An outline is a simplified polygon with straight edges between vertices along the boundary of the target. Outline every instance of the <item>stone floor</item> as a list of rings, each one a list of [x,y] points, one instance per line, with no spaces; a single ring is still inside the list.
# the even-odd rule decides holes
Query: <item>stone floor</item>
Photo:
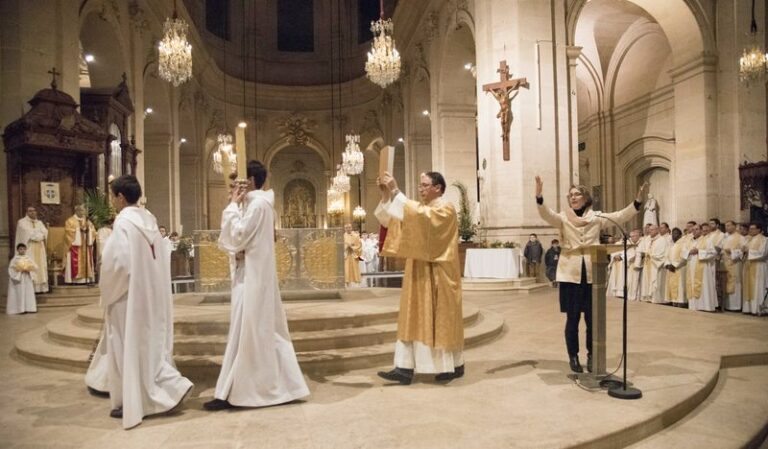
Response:
[[[709,409],[723,427],[718,439],[702,439],[699,447],[738,447],[746,443],[768,423],[768,391],[757,379],[768,379],[768,319],[729,314],[709,314],[649,304],[630,303],[629,378],[645,394],[640,401],[618,401],[569,373],[562,338],[563,317],[558,311],[556,290],[527,294],[467,293],[467,300],[505,316],[506,331],[489,344],[466,351],[467,376],[448,385],[433,384],[427,377],[408,387],[386,385],[375,376],[377,369],[363,369],[326,377],[308,378],[312,395],[304,402],[269,408],[207,413],[200,406],[212,397],[212,385],[196,385],[193,396],[178,415],[147,419],[135,430],[123,431],[118,420],[108,418],[109,401],[87,395],[81,374],[38,367],[21,362],[13,354],[14,336],[67,314],[72,309],[49,309],[33,315],[0,317],[0,448],[334,448],[410,448],[619,447],[664,437],[664,432],[675,431],[674,422],[682,429],[693,415],[706,417],[707,402],[718,402],[720,388],[740,388],[723,410]],[[608,308],[608,366],[615,367],[619,359],[620,301],[610,300]],[[739,367],[751,366],[748,370],[731,382]],[[740,421],[744,426],[728,426],[728,419]],[[720,370],[723,355],[731,366]],[[748,400],[748,414],[739,407]],[[719,416],[731,412],[724,422]]]

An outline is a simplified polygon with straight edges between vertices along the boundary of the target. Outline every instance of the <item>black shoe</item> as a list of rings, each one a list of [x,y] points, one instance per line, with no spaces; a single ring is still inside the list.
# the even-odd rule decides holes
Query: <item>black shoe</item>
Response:
[[[386,380],[398,382],[402,385],[410,385],[412,381],[413,377],[414,369],[405,369],[396,367],[392,370],[388,372],[377,372],[378,376]]]
[[[583,373],[583,369],[579,361],[578,356],[571,356],[569,360],[570,369],[574,372],[577,373]]]
[[[453,372],[447,372],[438,374],[435,376],[435,380],[441,382],[446,381],[451,381],[451,380],[463,377],[464,373],[464,365],[455,368]]]
[[[118,408],[111,410],[109,416],[113,418],[122,418],[123,416],[123,411],[122,406]]]
[[[226,400],[216,399],[207,402],[203,404],[204,409],[210,411],[218,411],[233,408],[235,407]]]
[[[101,391],[88,386],[87,389],[90,394],[94,396],[109,398],[109,392]]]
[[[591,353],[589,355],[588,353],[587,364],[587,371],[590,373],[594,372],[593,371],[593,361]]]

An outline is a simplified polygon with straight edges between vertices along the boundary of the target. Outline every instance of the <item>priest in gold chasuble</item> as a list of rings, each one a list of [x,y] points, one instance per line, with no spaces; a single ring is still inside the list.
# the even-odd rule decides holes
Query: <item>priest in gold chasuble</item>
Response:
[[[362,242],[359,235],[352,230],[352,225],[348,222],[343,229],[345,229],[344,238],[344,260],[345,282],[348,286],[358,285],[361,281],[361,274],[359,261],[362,253]]]
[[[398,328],[393,371],[378,373],[381,378],[407,385],[411,383],[414,373],[434,373],[437,381],[449,381],[464,375],[463,349],[464,341],[462,306],[461,277],[458,256],[458,227],[457,214],[452,204],[442,199],[446,186],[443,176],[438,172],[428,172],[421,175],[419,189],[421,202],[410,200],[400,191],[394,178],[388,172],[379,179],[381,201],[375,212],[376,218],[388,229],[381,256],[406,258],[398,323]]]

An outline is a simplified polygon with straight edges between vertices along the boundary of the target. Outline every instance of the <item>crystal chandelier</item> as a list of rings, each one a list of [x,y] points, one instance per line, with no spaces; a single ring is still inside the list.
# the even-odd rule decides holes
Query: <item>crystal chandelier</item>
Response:
[[[346,135],[346,142],[347,142],[345,150],[343,154],[343,161],[342,165],[344,172],[348,175],[357,175],[363,172],[364,166],[364,156],[359,147],[360,136],[356,134],[352,135]]]
[[[337,166],[337,172],[336,176],[332,179],[332,188],[341,193],[349,192],[351,188],[349,176],[346,174],[341,166]]]
[[[338,191],[333,187],[327,191],[327,199],[328,205],[327,209],[329,215],[335,215],[343,213],[344,209],[343,193]]]
[[[158,46],[159,60],[159,74],[161,78],[177,87],[192,77],[192,48],[187,39],[188,24],[177,15],[175,1],[174,3],[174,12],[172,18],[167,18],[164,24],[164,35]]]
[[[753,42],[751,48],[745,48],[739,62],[740,67],[739,71],[740,81],[747,83],[761,80],[768,70],[768,53],[764,52],[757,42],[757,24],[755,18],[755,0],[752,0],[752,16],[750,30],[750,37]]]
[[[371,23],[371,30],[374,36],[374,39],[371,50],[367,53],[367,61],[365,65],[365,70],[369,79],[374,83],[384,88],[398,79],[400,74],[401,66],[400,56],[395,46],[393,35],[393,24],[391,19],[384,20],[383,0],[380,0],[380,17],[378,21]]]
[[[361,222],[365,219],[367,214],[365,210],[359,205],[353,210],[353,214],[354,219]]]
[[[223,164],[225,161],[229,163],[229,172],[233,172],[237,170],[237,160],[236,155],[233,150],[232,137],[230,134],[219,134],[217,138],[217,148],[213,155],[213,168],[216,173],[219,174],[223,173]]]

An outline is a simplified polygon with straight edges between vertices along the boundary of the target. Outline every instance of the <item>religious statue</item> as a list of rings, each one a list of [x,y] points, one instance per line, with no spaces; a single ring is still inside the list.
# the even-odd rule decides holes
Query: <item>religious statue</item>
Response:
[[[65,271],[64,273],[65,283],[72,284],[85,284],[95,282],[94,269],[93,246],[97,236],[95,228],[92,222],[87,218],[85,206],[81,204],[75,206],[75,214],[65,221],[65,238],[69,249],[65,258]]]
[[[483,86],[483,91],[491,93],[498,102],[500,106],[500,110],[496,117],[499,118],[502,129],[503,151],[503,160],[510,160],[509,149],[509,133],[512,121],[511,102],[517,95],[520,87],[528,88],[529,86],[526,78],[510,79],[510,75],[508,67],[505,60],[500,62],[499,69],[496,70],[500,75],[500,81],[495,83],[487,84]]]
[[[351,286],[358,286],[361,281],[361,275],[359,263],[362,249],[362,242],[358,233],[353,231],[351,223],[347,223],[344,227],[345,231],[344,235],[345,267],[345,281],[348,287]]]
[[[19,220],[16,227],[14,248],[21,243],[25,244],[27,248],[26,255],[34,262],[36,269],[31,273],[33,281],[35,293],[44,293],[49,291],[46,246],[46,241],[48,234],[48,230],[44,224],[37,217],[36,207],[30,206],[27,209],[27,215]]]
[[[658,225],[658,219],[657,214],[658,204],[653,195],[649,193],[647,197],[647,200],[644,206],[643,225],[644,226],[648,224]]]

